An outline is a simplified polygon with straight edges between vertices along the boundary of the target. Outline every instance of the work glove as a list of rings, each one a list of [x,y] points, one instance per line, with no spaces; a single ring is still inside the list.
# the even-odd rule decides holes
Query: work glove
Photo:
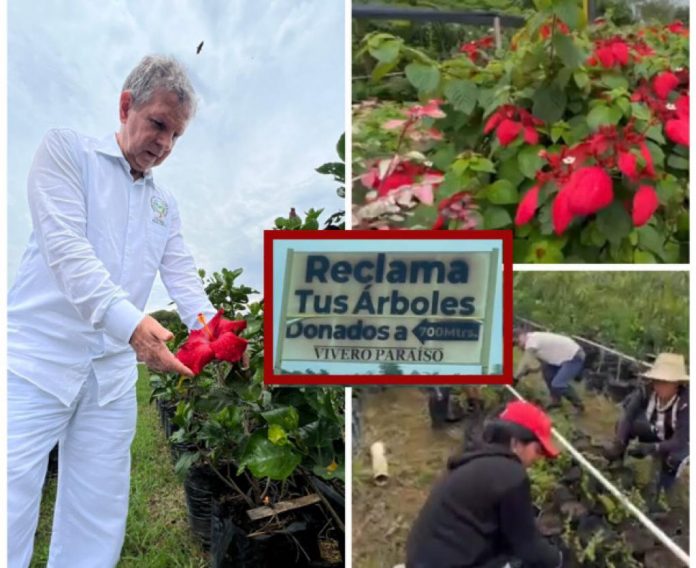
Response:
[[[628,455],[637,458],[643,458],[649,455],[657,453],[657,443],[639,443],[627,450]]]
[[[625,449],[625,445],[618,440],[614,440],[610,446],[603,448],[602,455],[610,462],[619,461],[623,460]]]

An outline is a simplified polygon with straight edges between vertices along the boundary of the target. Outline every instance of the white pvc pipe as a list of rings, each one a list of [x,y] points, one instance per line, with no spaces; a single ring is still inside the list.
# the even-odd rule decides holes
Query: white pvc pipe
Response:
[[[579,452],[554,428],[552,428],[552,433],[565,449],[592,475],[623,505],[649,530],[676,556],[688,566],[690,565],[690,557],[641,511],[608,480]],[[511,391],[514,396],[520,400],[525,400],[511,385],[505,385],[507,389]]]
[[[380,441],[373,443],[370,449],[372,459],[373,479],[376,485],[383,486],[387,483],[389,478],[387,461],[385,455],[385,451],[384,444]]]

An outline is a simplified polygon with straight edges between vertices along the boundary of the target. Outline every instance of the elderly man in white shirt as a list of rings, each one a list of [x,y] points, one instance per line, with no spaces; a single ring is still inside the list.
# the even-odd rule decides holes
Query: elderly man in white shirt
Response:
[[[195,112],[196,95],[183,67],[172,58],[148,55],[128,74],[119,101],[120,131],[97,140],[69,130],[50,130],[39,146],[28,177],[28,197],[34,227],[8,300],[8,564],[12,568],[24,568],[30,563],[49,451],[59,441],[59,481],[48,567],[53,568],[108,568],[116,565],[124,539],[129,494],[130,448],[136,424],[136,358],[156,370],[192,375],[191,371],[175,358],[164,343],[173,335],[143,311],[158,271],[189,330],[197,327],[197,313],[211,319],[216,312],[206,296],[192,257],[184,244],[176,202],[171,194],[154,181],[151,169],[165,161]]]
[[[538,360],[541,364],[542,375],[549,391],[551,402],[548,408],[556,408],[561,406],[561,398],[567,398],[578,411],[584,411],[584,405],[572,386],[571,381],[580,376],[584,368],[585,354],[580,345],[571,338],[550,332],[529,332],[522,329],[516,329],[514,333],[516,344],[525,352],[514,376],[514,383],[530,372],[534,365],[534,361]]]

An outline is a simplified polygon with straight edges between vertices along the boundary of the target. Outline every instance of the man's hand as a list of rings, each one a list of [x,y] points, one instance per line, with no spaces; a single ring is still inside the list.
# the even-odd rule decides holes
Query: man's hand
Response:
[[[136,354],[137,360],[144,363],[154,371],[175,373],[191,377],[194,376],[193,372],[177,359],[166,346],[165,342],[173,338],[173,334],[161,325],[153,317],[146,315],[144,319],[139,323],[130,339],[130,343]]]

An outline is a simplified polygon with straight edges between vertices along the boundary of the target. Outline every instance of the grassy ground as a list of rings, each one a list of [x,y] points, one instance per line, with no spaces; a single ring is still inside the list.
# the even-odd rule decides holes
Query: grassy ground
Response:
[[[137,432],[132,447],[132,465],[130,507],[126,535],[119,568],[202,568],[207,566],[207,556],[199,547],[188,529],[183,485],[175,478],[168,448],[155,406],[149,404],[150,389],[146,373],[142,368],[137,386],[138,410]],[[31,568],[45,567],[47,561],[56,484],[53,479],[45,487],[40,520],[35,546],[35,552]]]

